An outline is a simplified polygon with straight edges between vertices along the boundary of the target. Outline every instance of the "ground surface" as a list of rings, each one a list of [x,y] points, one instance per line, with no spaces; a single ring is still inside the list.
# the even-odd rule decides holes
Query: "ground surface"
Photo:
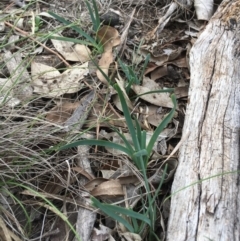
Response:
[[[177,153],[171,153],[181,138],[190,76],[188,65],[188,54],[204,24],[197,21],[193,8],[178,8],[160,25],[159,20],[163,17],[171,3],[167,1],[109,1],[97,2],[98,11],[103,25],[95,32],[91,17],[84,1],[41,1],[32,1],[24,10],[7,1],[1,4],[0,52],[1,56],[0,79],[1,122],[0,151],[1,168],[0,201],[1,210],[0,227],[0,240],[74,240],[74,229],[85,240],[148,240],[148,230],[143,230],[140,236],[131,237],[126,229],[89,204],[91,196],[108,203],[117,203],[123,207],[131,207],[137,212],[141,212],[146,192],[142,175],[129,156],[118,150],[96,146],[83,146],[60,150],[61,147],[80,139],[98,139],[123,144],[116,131],[123,133],[128,141],[132,141],[120,101],[119,96],[107,81],[121,85],[130,113],[137,118],[147,137],[151,137],[154,131],[174,107],[169,93],[155,93],[160,89],[173,88],[178,103],[172,120],[158,137],[146,167],[147,177],[153,194],[156,190],[163,177],[163,168],[168,164],[167,174],[156,201],[157,205],[155,231],[160,240],[164,240],[169,211],[169,199],[164,201],[170,194],[172,177],[177,165]],[[71,22],[77,23],[77,27],[97,41],[99,45],[104,44],[102,52],[89,43],[89,39],[49,15],[48,10]],[[72,38],[69,42],[56,40],[56,36]],[[101,67],[108,79],[102,73],[97,66]],[[147,95],[140,95],[147,92],[152,92]],[[124,66],[130,73],[124,71]],[[55,33],[55,40],[51,36]]]

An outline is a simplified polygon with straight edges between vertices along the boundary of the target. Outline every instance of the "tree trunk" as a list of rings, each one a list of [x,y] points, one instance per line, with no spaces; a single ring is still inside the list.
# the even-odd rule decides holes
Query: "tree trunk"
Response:
[[[226,0],[221,5],[192,48],[190,55],[191,81],[189,93],[189,102],[187,109],[183,134],[188,136],[180,149],[179,158],[179,165],[176,172],[172,188],[172,196],[167,236],[168,241],[196,240],[201,241],[207,240],[222,241],[229,241],[240,240],[240,192],[239,171],[240,131],[240,0]]]

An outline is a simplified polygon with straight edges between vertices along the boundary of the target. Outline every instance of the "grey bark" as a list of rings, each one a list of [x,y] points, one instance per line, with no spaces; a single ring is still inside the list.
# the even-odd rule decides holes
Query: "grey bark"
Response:
[[[179,165],[176,172],[172,188],[172,196],[167,235],[167,241],[201,241],[205,240],[224,241],[240,240],[240,186],[238,169],[240,164],[239,154],[240,148],[240,67],[240,0],[226,0],[221,5],[192,48],[190,56],[191,82],[183,135],[189,135],[180,149],[179,158]]]

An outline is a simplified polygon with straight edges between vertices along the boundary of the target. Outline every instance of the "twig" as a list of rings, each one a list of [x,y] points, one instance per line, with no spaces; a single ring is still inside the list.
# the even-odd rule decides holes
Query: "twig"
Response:
[[[71,65],[67,62],[66,61],[66,60],[62,58],[62,56],[58,54],[58,53],[51,49],[46,46],[34,38],[30,36],[29,35],[28,33],[22,30],[8,22],[5,21],[4,24],[8,26],[13,28],[25,36],[29,38],[44,48],[50,52],[54,54],[64,62],[64,63],[67,67],[71,67]]]
[[[41,238],[44,238],[52,235],[56,235],[56,234],[60,233],[60,231],[58,227],[57,229],[50,231],[47,232],[42,235]],[[29,240],[32,241],[39,240],[39,237],[32,239]]]
[[[128,21],[125,25],[123,31],[121,35],[121,43],[116,49],[116,53],[114,54],[118,54],[120,58],[121,57],[124,51],[124,49],[126,45],[127,37],[130,26],[131,22],[132,24],[134,14],[136,10],[136,8],[134,8],[130,16]]]
[[[3,11],[4,12],[8,10],[11,6],[13,6],[14,3],[13,2],[11,3],[7,6],[6,7]]]
[[[66,161],[68,168],[67,184],[66,186],[63,202],[63,212],[67,218],[67,213],[66,200],[68,189],[70,185],[71,167],[70,169],[69,161],[67,159]],[[68,226],[65,222],[65,228],[66,236],[65,240],[67,241],[69,237]]]

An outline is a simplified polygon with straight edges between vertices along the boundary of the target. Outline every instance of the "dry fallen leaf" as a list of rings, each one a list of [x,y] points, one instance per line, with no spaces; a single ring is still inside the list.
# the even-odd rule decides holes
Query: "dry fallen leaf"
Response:
[[[90,181],[84,185],[84,188],[91,193],[94,197],[101,196],[101,197],[108,196],[110,199],[111,195],[113,197],[121,195],[122,196],[123,194],[122,185],[120,181],[121,180],[115,179],[117,180],[112,179],[108,179],[99,177],[100,178],[96,178]]]
[[[91,59],[91,52],[89,48],[87,46],[79,44],[74,45],[73,43],[65,41],[51,39],[52,42],[57,51],[67,60],[72,61],[79,61],[82,63],[83,63]],[[55,35],[53,36],[57,36],[59,35]]]
[[[48,54],[50,55],[36,55],[33,59],[34,62],[39,63],[45,64],[45,65],[57,68],[58,67],[60,67],[61,68],[63,64],[61,59],[57,56],[53,54]]]
[[[111,132],[109,133],[104,130],[101,130],[100,132],[99,139],[106,139],[114,143],[124,146],[125,144],[123,140],[119,137],[118,133],[114,132]],[[158,137],[157,140],[154,145],[153,149],[156,150],[158,142],[159,141],[165,138],[169,137],[170,133],[174,132],[175,129],[168,129],[166,127]],[[112,148],[105,147],[106,150],[110,153],[117,156],[120,155],[127,155],[127,154],[119,150]],[[123,133],[123,134],[128,142],[129,144],[133,145],[132,138],[130,134],[131,133]],[[148,145],[149,142],[153,134],[153,132],[151,131],[147,131],[146,134],[146,144]]]
[[[105,170],[101,169],[101,173],[103,178],[109,179],[115,172],[115,170]]]
[[[98,178],[96,178],[86,183],[84,186],[85,189],[90,192],[99,185],[104,182],[108,181],[108,179],[100,177]]]
[[[185,97],[189,96],[188,95],[189,86],[184,86],[180,87],[176,87],[174,92],[175,92],[176,97],[177,99]]]
[[[130,241],[142,241],[142,239],[139,234],[138,234],[127,232],[123,233],[120,233],[120,235],[125,239],[123,240]]]
[[[34,92],[41,94],[47,97],[56,97],[62,95],[66,93],[75,93],[81,89],[81,85],[80,80],[82,80],[89,72],[88,66],[88,62],[81,65],[77,65],[61,73],[56,69],[40,63],[32,62],[31,67],[31,71],[33,80],[32,85],[34,89]]]
[[[152,105],[149,105],[148,108],[148,114],[147,119],[148,123],[149,123],[154,126],[157,127],[162,121],[167,113],[163,112],[162,113],[162,109],[163,108]]]
[[[155,69],[151,72],[151,76],[150,74],[152,80],[156,80],[165,76],[168,74],[167,66],[166,65],[164,66],[160,66]]]
[[[107,105],[107,107],[105,107],[104,103],[99,98],[99,101],[95,102],[93,107],[90,112],[88,119],[88,122],[85,124],[88,126],[96,125],[96,121],[97,121],[100,127],[109,127],[109,124],[115,126],[124,127],[126,128],[127,127],[126,122],[124,116],[117,114]],[[103,112],[104,109],[104,114]]]
[[[18,105],[21,101],[17,98],[13,97],[14,95],[13,91],[11,90],[12,86],[12,82],[9,79],[5,78],[0,78],[0,104],[3,104],[10,107],[14,107]]]
[[[94,101],[95,101],[95,91],[92,90],[85,96],[81,99],[80,103],[72,115],[64,124],[64,130],[68,132],[69,131],[73,129],[78,130],[76,129],[80,130],[84,124],[88,116]]]
[[[97,32],[97,36],[101,44],[103,45],[104,49],[104,53],[103,53],[101,58],[99,61],[99,66],[105,74],[107,77],[110,64],[114,61],[112,50],[113,48],[114,47],[120,44],[121,40],[120,39],[118,31],[114,28],[110,26],[105,26],[105,25]],[[104,76],[98,68],[97,72],[97,77],[98,77],[100,81],[107,85],[108,85],[108,82]]]
[[[147,34],[147,38],[145,39],[149,40],[154,38],[161,33],[161,32],[170,20],[173,15],[174,17],[174,14],[177,10],[180,14],[181,11],[185,11],[185,9],[190,9],[193,3],[193,1],[185,0],[177,0],[168,5],[169,6],[165,14],[159,18],[158,23],[158,25],[152,30],[148,33]],[[181,6],[181,10],[180,8]]]
[[[104,25],[99,29],[99,31],[97,33],[97,38],[98,38],[100,43],[102,44],[104,48],[104,52],[112,51],[112,48],[120,44],[121,41],[120,38],[118,31],[114,28],[110,26]]]
[[[13,107],[17,105],[22,101],[28,101],[32,96],[33,90],[31,86],[28,84],[31,82],[31,78],[28,72],[26,67],[24,66],[23,61],[22,55],[18,52],[14,53],[14,54],[9,51],[5,51],[2,57],[3,58],[9,73],[10,73],[10,77],[6,80],[2,80],[0,83],[0,87],[3,86],[8,85],[9,87],[5,93],[3,91],[0,95],[5,94],[7,95],[0,99],[0,101],[5,101],[4,97],[8,100],[7,105]]]
[[[148,102],[157,106],[160,106],[169,108],[173,108],[173,104],[171,99],[169,95],[169,93],[151,93],[153,94],[148,94],[140,96],[140,98]],[[136,94],[140,95],[151,91],[161,90],[160,86],[154,81],[147,77],[144,77],[142,86],[138,85],[132,85],[132,88]]]
[[[9,231],[7,227],[1,217],[0,218],[0,236],[2,241],[11,241],[12,239],[10,233],[9,235]]]
[[[59,105],[54,107],[50,110],[46,116],[46,120],[47,120],[50,122],[58,124],[63,124],[66,120],[70,118],[75,109],[78,107],[80,102],[70,103],[72,102],[63,102],[62,105]]]
[[[113,231],[109,228],[101,224],[99,225],[99,229],[95,228],[93,230],[91,238],[91,241],[103,241],[108,240],[108,239],[112,233]]]
[[[146,49],[143,49],[143,48],[140,50],[141,54],[145,55],[150,54],[150,61],[154,63],[159,66],[162,66],[168,62],[172,61],[178,58],[184,50],[184,49],[178,46],[173,45],[169,44],[171,46],[165,46],[165,47],[161,49],[162,53],[161,55],[155,56],[153,53]]]
[[[99,63],[99,66],[105,75],[108,76],[109,68],[110,65],[113,61],[113,56],[112,52],[104,52],[102,55],[101,60],[100,58],[98,65]],[[103,83],[107,85],[109,84],[107,80],[100,70],[98,69],[96,73],[99,80]]]
[[[94,197],[100,197],[104,198],[105,197],[109,198],[113,197],[113,198],[117,196],[123,196],[124,194],[122,186],[119,180],[115,180],[111,179],[113,180],[106,181],[102,183],[92,190],[91,193]]]
[[[125,82],[121,77],[119,73],[118,74],[118,78],[115,78],[116,83],[117,83],[121,90],[123,94],[128,107],[129,107],[130,110],[133,110],[134,108],[132,103],[130,99],[129,98],[128,94],[126,92],[125,86]],[[115,105],[119,110],[123,111],[119,96],[117,95],[119,94],[117,94],[113,96],[113,101]]]

